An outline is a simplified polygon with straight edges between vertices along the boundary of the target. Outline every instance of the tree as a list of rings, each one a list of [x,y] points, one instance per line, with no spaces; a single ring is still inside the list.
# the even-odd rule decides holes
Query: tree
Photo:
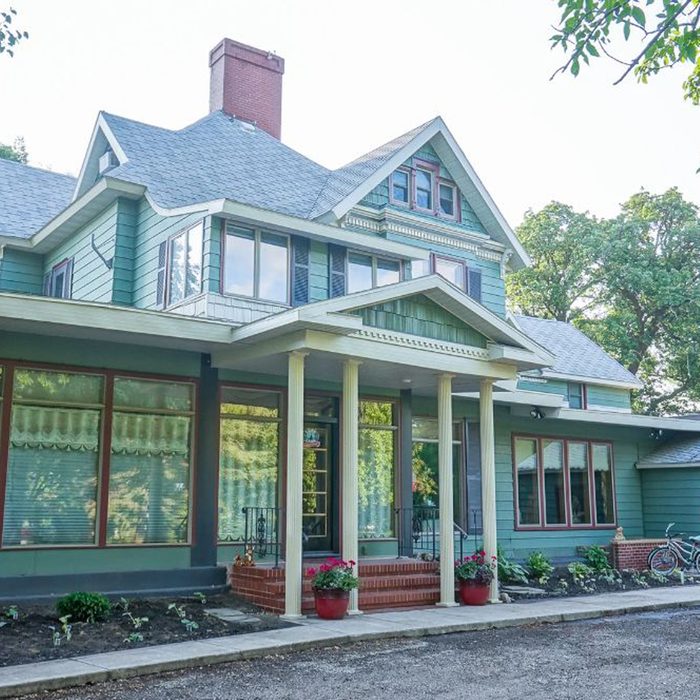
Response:
[[[12,8],[6,11],[0,11],[0,54],[6,52],[10,57],[14,56],[14,48],[19,41],[28,38],[29,34],[25,31],[15,29],[12,25],[16,11]]]
[[[23,137],[17,137],[12,145],[8,145],[0,143],[0,159],[10,160],[24,164],[28,163],[28,154],[26,148],[25,142]]]
[[[598,283],[598,277],[594,264],[597,247],[599,243],[601,225],[595,218],[583,213],[577,213],[568,205],[552,202],[539,212],[529,211],[517,232],[519,238],[533,258],[533,266],[510,276],[507,281],[508,295],[514,305],[527,315],[548,317],[563,321],[571,321],[583,315],[595,301],[595,290]]]
[[[551,40],[553,47],[559,47],[569,54],[568,60],[554,74],[569,72],[575,76],[579,73],[582,63],[588,65],[591,59],[604,56],[622,66],[621,73],[615,84],[619,84],[633,73],[642,84],[663,69],[682,64],[690,65],[691,69],[683,85],[685,97],[696,105],[700,104],[700,65],[697,61],[700,42],[698,27],[700,20],[700,0],[557,0],[562,14]],[[629,55],[623,57],[619,51],[622,39],[631,46]]]
[[[619,217],[598,223],[585,248],[589,269],[581,269],[580,260],[576,259],[578,273],[565,283],[584,287],[586,280],[594,280],[585,293],[590,296],[585,304],[564,295],[555,283],[535,287],[530,294],[524,278],[529,271],[514,273],[508,281],[509,288],[518,288],[520,295],[514,297],[518,309],[547,317],[568,320],[592,337],[608,352],[644,382],[645,386],[636,399],[637,408],[652,414],[688,411],[700,397],[700,211],[674,188],[658,196],[642,190],[624,204]],[[545,279],[554,280],[564,252],[571,247],[570,237],[582,235],[574,231],[551,235],[551,219],[544,215],[545,210],[536,215],[529,214],[524,225],[540,224],[533,236],[544,246],[548,239],[555,252],[544,254],[533,248],[532,254]]]

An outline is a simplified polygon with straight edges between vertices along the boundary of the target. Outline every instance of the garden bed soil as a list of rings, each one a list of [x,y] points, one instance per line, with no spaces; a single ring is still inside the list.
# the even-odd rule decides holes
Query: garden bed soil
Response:
[[[148,621],[137,631],[120,605],[115,604],[107,618],[100,623],[73,623],[71,640],[62,639],[60,646],[54,646],[53,633],[61,628],[54,605],[19,606],[19,619],[14,621],[5,616],[8,606],[0,606],[0,628],[0,667],[104,652],[283,628],[290,625],[277,616],[264,613],[231,594],[209,596],[205,604],[194,598],[129,600],[128,611],[136,618],[147,617]],[[246,613],[245,619],[228,622],[206,613],[210,608],[232,608]],[[187,618],[197,623],[198,628],[189,632],[174,610],[168,610],[168,605],[174,602],[183,607]],[[143,634],[143,641],[126,641],[130,634],[137,632]]]
[[[509,593],[510,597],[515,601],[539,600],[543,598],[560,597],[570,597],[594,594],[648,589],[684,585],[695,585],[700,584],[700,579],[686,573],[683,583],[678,573],[665,578],[652,575],[650,571],[629,571],[615,572],[611,575],[605,576],[597,574],[582,581],[576,581],[566,567],[556,568],[548,581],[543,583],[531,578],[526,585],[523,581],[512,582],[512,586],[526,586],[543,590],[545,594],[519,593]],[[506,587],[511,584],[503,582]]]

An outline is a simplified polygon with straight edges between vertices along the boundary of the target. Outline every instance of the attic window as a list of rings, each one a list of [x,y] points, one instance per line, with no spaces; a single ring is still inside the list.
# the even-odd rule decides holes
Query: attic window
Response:
[[[440,164],[419,160],[414,160],[414,167],[403,166],[394,171],[389,178],[389,199],[391,204],[409,208],[432,214],[437,217],[459,221],[461,217],[459,193],[454,182],[440,178]]]
[[[391,183],[391,200],[395,203],[406,205],[409,205],[410,179],[410,174],[407,170],[398,169],[392,174]]]
[[[415,202],[416,208],[428,210],[433,210],[433,173],[421,168],[417,168],[415,175]]]
[[[441,181],[438,186],[439,200],[439,211],[442,215],[453,218],[456,218],[456,190],[455,186]]]

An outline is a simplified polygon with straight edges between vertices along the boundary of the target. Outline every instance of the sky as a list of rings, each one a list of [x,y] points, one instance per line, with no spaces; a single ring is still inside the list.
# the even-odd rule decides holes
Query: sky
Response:
[[[568,75],[549,79],[564,57],[548,43],[559,14],[554,0],[196,0],[12,0],[18,27],[31,33],[17,48],[15,57],[0,56],[0,142],[11,143],[16,136],[24,136],[32,165],[77,175],[99,110],[170,128],[181,128],[208,113],[208,52],[225,36],[281,55],[286,61],[283,92],[282,141],[327,167],[336,167],[440,114],[512,226],[519,224],[525,212],[558,200],[600,216],[615,216],[620,203],[642,187],[656,193],[677,185],[688,199],[700,204],[700,110],[681,99],[685,67],[668,71],[644,87],[631,79],[616,88],[612,84],[621,67],[600,61],[575,79]]]

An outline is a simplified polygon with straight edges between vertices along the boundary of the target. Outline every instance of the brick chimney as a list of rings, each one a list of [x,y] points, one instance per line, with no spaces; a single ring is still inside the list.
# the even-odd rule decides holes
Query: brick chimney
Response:
[[[251,47],[229,39],[223,39],[210,53],[209,63],[211,71],[210,84],[210,112],[221,110],[229,114],[253,122],[279,140],[281,132],[281,108],[282,78],[284,71],[284,59],[265,51]]]

